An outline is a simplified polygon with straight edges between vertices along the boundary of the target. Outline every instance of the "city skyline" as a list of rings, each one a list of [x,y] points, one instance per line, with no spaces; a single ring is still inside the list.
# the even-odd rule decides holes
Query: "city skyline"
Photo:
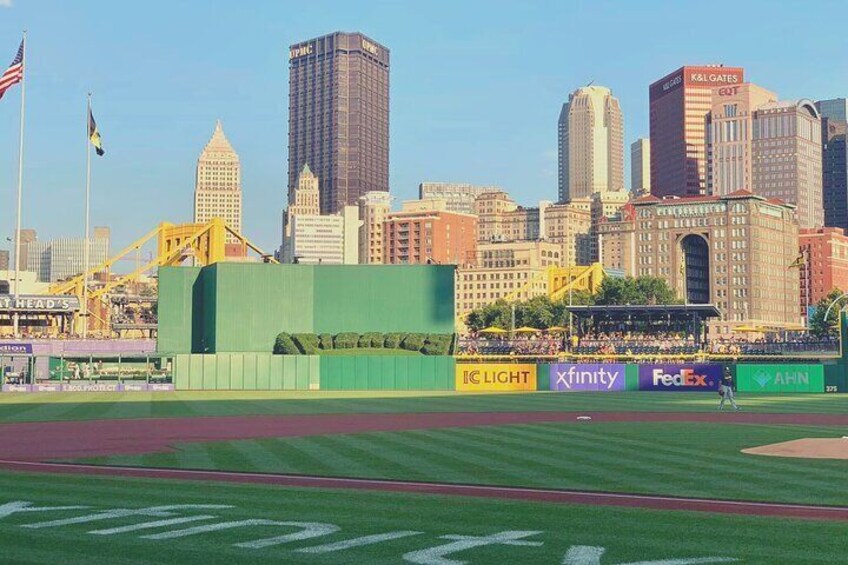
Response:
[[[114,239],[118,247],[142,235],[160,220],[189,221],[191,212],[184,204],[191,191],[197,147],[205,143],[210,121],[221,116],[243,159],[245,233],[268,251],[279,243],[279,212],[285,205],[286,96],[288,45],[338,30],[360,31],[393,49],[390,189],[399,201],[414,197],[419,183],[428,180],[500,185],[522,204],[556,197],[556,117],[569,92],[593,79],[611,88],[623,106],[626,144],[648,135],[648,84],[681,65],[723,62],[745,67],[747,79],[779,92],[782,99],[844,97],[848,87],[841,61],[822,62],[808,55],[835,50],[838,40],[822,36],[810,37],[801,49],[784,40],[781,30],[790,8],[772,6],[767,14],[756,3],[735,9],[765,19],[761,31],[718,43],[703,33],[711,24],[693,19],[691,9],[648,4],[635,14],[612,15],[614,30],[638,23],[639,32],[611,33],[608,42],[589,56],[541,55],[551,40],[546,34],[564,22],[575,42],[611,16],[606,9],[575,4],[559,7],[533,5],[482,15],[473,4],[447,9],[437,3],[421,12],[382,4],[359,12],[340,4],[327,19],[327,3],[293,12],[283,7],[248,10],[229,5],[207,16],[187,5],[170,9],[168,22],[156,17],[165,4],[151,3],[131,21],[110,15],[113,25],[102,26],[103,14],[92,19],[96,4],[87,2],[45,10],[22,1],[2,10],[0,56],[11,60],[22,29],[29,28],[24,227],[33,227],[45,238],[82,234],[83,142],[79,124],[84,116],[84,93],[93,90],[99,126],[110,145],[110,155],[94,164],[92,188],[92,222],[116,225]],[[12,89],[0,103],[0,187],[5,200],[13,199],[17,154],[18,90]],[[643,41],[633,50],[632,41],[659,32],[682,48],[670,51]],[[142,78],[153,75],[152,67],[166,60],[173,70],[139,90]],[[14,231],[8,205],[0,215],[3,233]],[[533,44],[537,59],[524,57],[524,46]],[[528,24],[519,32],[509,24],[519,17]],[[232,29],[254,29],[251,34],[233,34]],[[685,29],[673,29],[669,22],[685,22]],[[128,208],[127,194],[138,194]],[[221,89],[221,80],[237,83]],[[123,40],[130,29],[135,41]],[[115,49],[94,49],[105,44]]]

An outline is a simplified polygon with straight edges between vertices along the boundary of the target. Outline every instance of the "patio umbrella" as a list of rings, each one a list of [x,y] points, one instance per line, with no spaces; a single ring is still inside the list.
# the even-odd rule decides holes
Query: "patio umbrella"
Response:
[[[485,334],[500,335],[509,333],[507,331],[498,327],[492,326],[479,331],[481,332],[478,333]]]
[[[528,334],[532,334],[539,333],[541,330],[535,328],[524,326],[526,327],[521,327],[514,330],[515,333]]]
[[[564,333],[568,331],[568,328],[567,328],[560,326],[552,326],[546,329],[546,331],[550,333]]]

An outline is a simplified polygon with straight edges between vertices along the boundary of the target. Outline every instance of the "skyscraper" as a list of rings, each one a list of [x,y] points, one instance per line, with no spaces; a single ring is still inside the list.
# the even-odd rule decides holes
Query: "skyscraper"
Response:
[[[707,192],[713,195],[727,195],[739,190],[754,191],[752,172],[752,155],[753,117],[756,109],[764,104],[777,101],[777,94],[750,83],[744,83],[737,86],[723,86],[712,89],[712,109],[708,117],[707,144],[708,165]]]
[[[307,162],[319,178],[321,214],[335,214],[347,205],[358,205],[360,199],[367,191],[389,191],[389,50],[361,33],[337,32],[290,46],[288,193],[291,201],[299,172]]]
[[[817,101],[816,106],[820,113],[822,121],[822,151],[824,218],[825,226],[832,227],[838,227],[848,231],[848,144],[846,140],[848,136],[848,102],[845,98]]]
[[[460,213],[474,213],[474,202],[477,196],[487,193],[502,192],[503,189],[497,186],[485,186],[462,183],[426,182],[419,183],[419,199],[442,199],[446,201],[448,211]]]
[[[560,115],[558,131],[559,179],[559,202],[568,202],[572,199],[588,197],[597,192],[624,191],[623,119],[618,99],[612,96],[610,89],[600,86],[588,86],[577,89],[569,95],[569,100],[563,107]]]
[[[391,207],[391,198],[388,192],[375,191],[364,194],[360,201],[360,214],[363,224],[360,229],[359,246],[359,264],[383,264],[383,228]]]
[[[685,66],[656,81],[649,86],[651,158],[651,192],[658,196],[675,195],[680,196],[705,194],[707,167],[705,142],[706,120],[712,104],[712,86],[734,86],[743,82],[744,72],[742,68],[717,66]]]
[[[84,270],[84,260],[85,238],[60,238],[49,241],[32,241],[26,245],[27,265],[21,265],[21,269],[37,273],[37,281],[42,282],[58,282],[82,274]],[[101,227],[94,227],[93,236],[89,241],[89,267],[94,268],[108,260],[110,252],[109,228]]]
[[[218,119],[213,135],[201,153],[197,162],[194,208],[194,223],[205,223],[215,218],[222,218],[231,228],[240,233],[242,226],[242,197],[240,179],[240,164],[239,157],[224,134],[220,120]],[[234,243],[236,239],[229,236],[227,242]]]
[[[319,193],[319,182],[317,177],[309,168],[308,164],[304,164],[297,181],[297,185],[288,206],[283,215],[283,235],[281,253],[284,262],[291,262],[294,256],[291,247],[292,226],[294,218],[298,216],[320,216]]]
[[[795,101],[773,102],[761,106],[754,112],[752,146],[752,169],[754,193],[767,198],[776,198],[796,206],[798,222],[801,228],[817,228],[822,226],[824,221],[822,179],[822,144],[821,122],[815,105],[809,99]]]
[[[650,140],[647,138],[639,138],[631,144],[631,185],[630,190],[634,193],[650,192]]]

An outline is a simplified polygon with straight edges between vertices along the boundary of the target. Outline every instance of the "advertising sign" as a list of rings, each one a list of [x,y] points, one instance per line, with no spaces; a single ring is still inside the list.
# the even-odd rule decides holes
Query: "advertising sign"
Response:
[[[622,364],[552,364],[550,368],[550,391],[625,391],[625,376],[626,366]]]
[[[33,351],[32,344],[26,343],[27,344],[19,343],[0,343],[0,355],[32,355]]]
[[[537,366],[533,364],[456,364],[455,382],[457,391],[472,392],[515,391],[535,391],[537,386]]]
[[[9,312],[38,312],[61,313],[71,313],[80,309],[80,302],[78,298],[74,296],[58,295],[19,295],[13,296],[10,295],[6,296],[0,296],[0,311]]]
[[[724,367],[720,365],[708,364],[675,364],[673,365],[639,365],[639,390],[648,391],[686,391],[693,392],[718,390]]]
[[[166,383],[124,383],[106,382],[102,383],[92,382],[80,382],[76,383],[53,383],[28,385],[8,384],[2,384],[2,392],[144,392],[175,391],[174,385]]]
[[[743,364],[737,366],[737,389],[741,392],[771,392],[775,393],[796,392],[810,392],[819,393],[824,392],[824,367],[820,364]]]

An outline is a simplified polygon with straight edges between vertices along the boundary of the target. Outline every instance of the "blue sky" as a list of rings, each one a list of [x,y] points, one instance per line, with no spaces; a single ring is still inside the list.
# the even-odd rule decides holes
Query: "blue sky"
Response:
[[[556,120],[568,92],[591,81],[610,87],[621,102],[625,118],[626,144],[648,133],[647,85],[683,64],[717,63],[744,66],[747,79],[776,91],[783,98],[848,96],[848,44],[841,28],[848,14],[845,2],[755,1],[713,2],[497,1],[357,2],[244,0],[223,2],[192,0],[113,2],[78,0],[0,0],[0,67],[11,61],[23,28],[29,29],[24,225],[38,229],[41,238],[82,234],[85,149],[85,95],[90,89],[107,154],[94,162],[92,222],[111,226],[116,250],[163,221],[190,221],[195,162],[219,117],[242,160],[245,233],[268,250],[279,246],[281,210],[285,207],[287,112],[287,49],[290,44],[336,30],[362,31],[391,49],[391,190],[398,200],[413,198],[422,179],[503,185],[521,204],[556,198]],[[0,102],[0,231],[4,238],[13,232],[20,89],[14,88]]]

